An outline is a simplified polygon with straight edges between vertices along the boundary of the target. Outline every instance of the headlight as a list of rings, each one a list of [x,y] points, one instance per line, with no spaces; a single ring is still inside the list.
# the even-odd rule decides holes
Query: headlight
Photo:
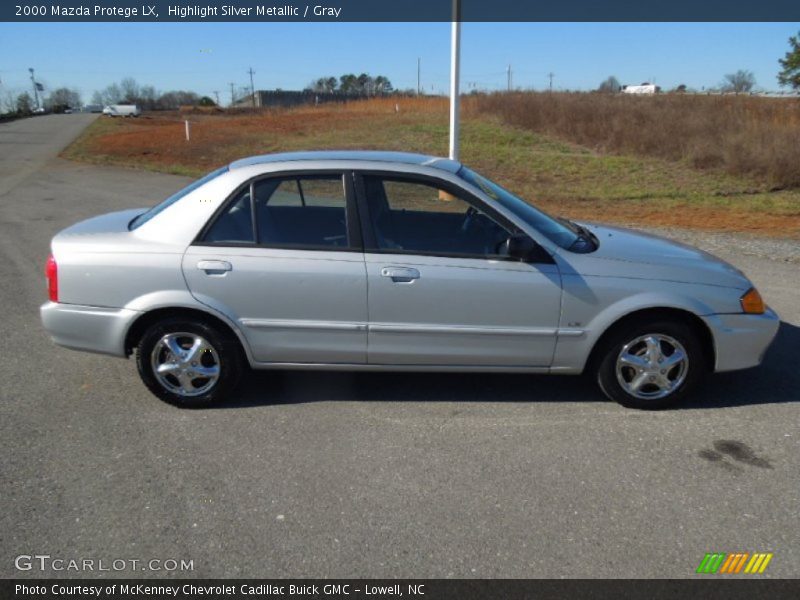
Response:
[[[740,302],[743,312],[749,314],[763,314],[765,311],[765,305],[759,292],[755,288],[751,288],[740,298]]]

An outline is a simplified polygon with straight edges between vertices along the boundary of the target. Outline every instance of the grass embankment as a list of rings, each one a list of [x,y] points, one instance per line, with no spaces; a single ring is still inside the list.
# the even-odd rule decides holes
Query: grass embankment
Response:
[[[659,226],[675,226],[727,231],[742,231],[786,237],[800,237],[800,192],[796,187],[775,184],[776,174],[752,169],[737,174],[727,163],[653,151],[628,143],[594,143],[587,127],[591,123],[586,116],[583,128],[576,122],[572,129],[551,124],[556,118],[526,121],[522,117],[532,108],[523,106],[526,95],[510,95],[505,100],[492,97],[464,98],[461,155],[462,161],[548,211],[580,219]],[[197,176],[217,166],[245,156],[279,151],[352,148],[398,150],[447,155],[447,100],[438,98],[399,98],[233,115],[209,115],[149,114],[137,119],[98,119],[63,155],[71,159]],[[655,130],[667,126],[662,122],[650,122],[640,111],[630,125]],[[184,140],[184,117],[192,121],[191,142]],[[661,98],[635,98],[639,106]],[[615,127],[625,127],[621,115],[614,116]],[[510,109],[501,102],[523,102]],[[776,116],[770,112],[766,123],[772,123]],[[680,98],[705,102],[707,98]],[[606,135],[600,127],[594,135]]]

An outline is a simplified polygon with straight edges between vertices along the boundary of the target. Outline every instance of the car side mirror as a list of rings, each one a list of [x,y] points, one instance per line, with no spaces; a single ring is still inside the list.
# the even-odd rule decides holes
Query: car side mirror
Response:
[[[511,235],[504,243],[505,249],[505,254],[511,258],[526,262],[538,258],[543,252],[539,245],[527,235],[520,233]]]

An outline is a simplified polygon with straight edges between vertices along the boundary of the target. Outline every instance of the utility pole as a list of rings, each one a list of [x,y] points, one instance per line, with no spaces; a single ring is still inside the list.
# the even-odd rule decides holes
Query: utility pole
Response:
[[[234,82],[230,82],[229,84],[231,92],[231,106],[233,106],[235,102],[235,94],[234,87],[235,83]]]
[[[421,88],[421,58],[418,57],[417,66],[417,96],[421,95],[420,94]]]
[[[453,19],[451,27],[451,71],[450,94],[450,123],[449,158],[453,160],[458,160],[459,150],[459,79],[460,57],[460,30],[461,4],[460,0],[453,0]]]
[[[250,76],[251,86],[251,91],[252,105],[254,109],[256,106],[256,99],[253,80],[254,71],[253,71],[252,67],[250,67],[248,72]]]
[[[552,94],[553,88],[553,79],[555,75],[553,72],[549,72],[551,73],[548,73],[549,81],[549,90]]]
[[[512,69],[511,64],[508,65],[507,74],[507,91],[510,92],[512,91]]]
[[[213,91],[214,95],[215,95],[217,107],[218,106],[220,105],[219,95],[219,91]]]
[[[34,69],[29,67],[30,76],[33,87],[35,99],[36,108],[40,108],[38,93],[38,86],[35,80],[34,73]]]

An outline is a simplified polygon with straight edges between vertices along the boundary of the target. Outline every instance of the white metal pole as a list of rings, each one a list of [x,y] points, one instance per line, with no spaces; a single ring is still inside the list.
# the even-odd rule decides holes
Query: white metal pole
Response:
[[[453,19],[451,31],[451,74],[450,97],[450,124],[449,157],[453,160],[458,160],[459,152],[459,79],[460,57],[460,0],[453,0]]]

